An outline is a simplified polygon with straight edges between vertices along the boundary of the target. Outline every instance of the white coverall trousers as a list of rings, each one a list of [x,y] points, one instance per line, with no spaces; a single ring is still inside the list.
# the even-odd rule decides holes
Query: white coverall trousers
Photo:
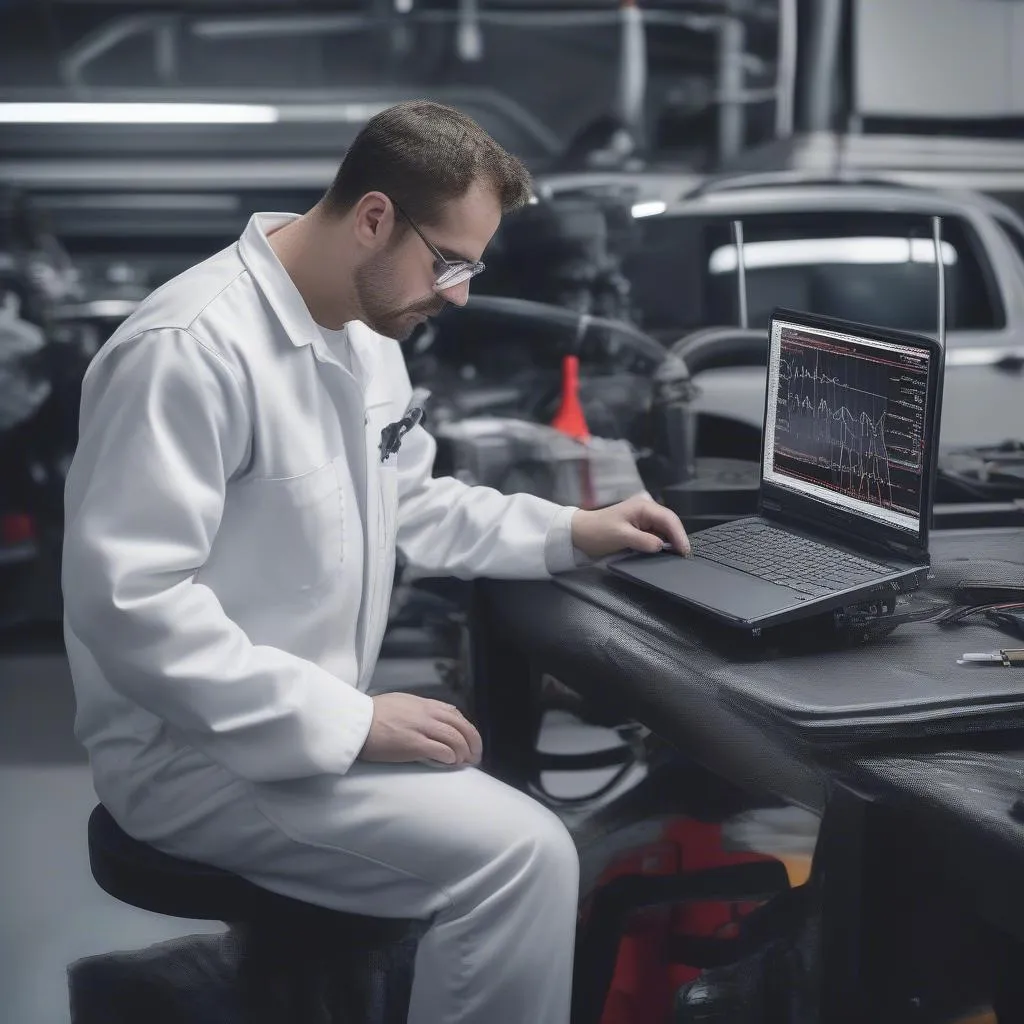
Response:
[[[215,787],[184,831],[151,840],[166,852],[223,868],[281,895],[342,911],[379,917],[435,918],[416,955],[409,1024],[564,1024],[569,1020],[580,866],[573,840],[559,818],[535,800],[474,768],[446,769],[356,761],[346,775],[255,785],[224,775],[224,787]]]

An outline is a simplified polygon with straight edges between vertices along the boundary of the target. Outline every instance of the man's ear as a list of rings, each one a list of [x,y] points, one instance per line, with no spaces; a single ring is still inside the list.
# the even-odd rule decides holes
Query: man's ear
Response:
[[[368,192],[358,202],[354,210],[354,226],[357,238],[363,245],[372,248],[378,248],[385,244],[390,237],[394,224],[394,215],[392,203],[380,192]]]

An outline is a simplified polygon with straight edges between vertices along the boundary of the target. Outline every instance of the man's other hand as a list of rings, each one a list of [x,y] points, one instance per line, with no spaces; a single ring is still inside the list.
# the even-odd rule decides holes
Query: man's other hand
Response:
[[[373,696],[374,712],[369,734],[359,755],[359,759],[375,762],[401,763],[427,760],[453,766],[479,764],[482,754],[482,740],[476,728],[452,705],[407,693],[397,692]]]
[[[574,513],[571,524],[573,545],[591,559],[597,559],[628,550],[644,553],[655,553],[662,550],[666,541],[677,554],[687,556],[691,553],[690,543],[680,520],[676,514],[646,496],[636,496],[613,506],[596,510],[580,510]]]

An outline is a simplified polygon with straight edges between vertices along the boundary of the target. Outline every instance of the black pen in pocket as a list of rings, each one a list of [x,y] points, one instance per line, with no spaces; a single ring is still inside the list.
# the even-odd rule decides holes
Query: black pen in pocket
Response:
[[[381,433],[381,441],[379,447],[381,454],[381,463],[385,462],[400,450],[402,439],[407,433],[420,423],[423,417],[426,403],[431,393],[428,389],[417,388],[413,392],[403,417],[399,420],[384,427]]]

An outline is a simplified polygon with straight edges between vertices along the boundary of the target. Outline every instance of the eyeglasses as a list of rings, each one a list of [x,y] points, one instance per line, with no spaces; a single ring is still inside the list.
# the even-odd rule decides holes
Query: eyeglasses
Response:
[[[485,269],[485,263],[478,261],[450,260],[444,257],[434,244],[430,242],[418,227],[392,198],[392,203],[397,211],[410,225],[435,257],[434,270],[436,278],[434,286],[436,290],[449,289],[473,278]]]

